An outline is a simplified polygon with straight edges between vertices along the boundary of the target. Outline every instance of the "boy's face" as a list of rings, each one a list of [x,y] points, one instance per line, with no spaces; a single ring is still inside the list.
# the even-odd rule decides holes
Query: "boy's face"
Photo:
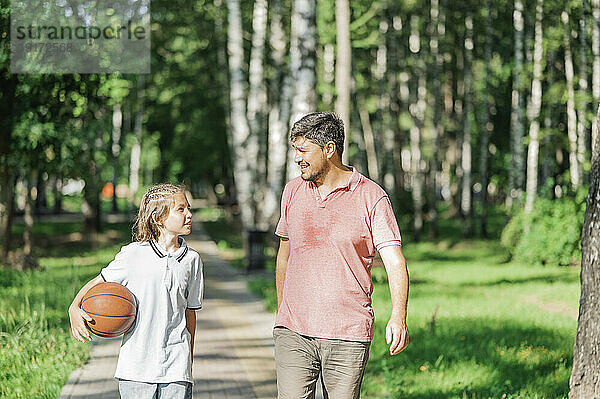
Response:
[[[187,199],[183,193],[178,193],[173,196],[173,203],[169,209],[169,213],[164,222],[164,229],[170,233],[178,235],[188,235],[191,231],[192,214],[190,210],[190,205]]]

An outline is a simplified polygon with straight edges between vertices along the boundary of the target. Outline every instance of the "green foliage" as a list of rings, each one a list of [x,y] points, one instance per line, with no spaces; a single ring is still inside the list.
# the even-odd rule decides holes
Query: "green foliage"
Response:
[[[562,398],[567,396],[576,323],[575,317],[579,295],[578,270],[554,266],[540,267],[524,267],[522,263],[504,263],[506,253],[496,240],[455,241],[454,234],[447,233],[440,242],[407,243],[403,250],[409,264],[411,283],[408,311],[408,325],[410,333],[410,344],[404,352],[392,357],[385,341],[385,329],[391,310],[391,304],[387,275],[384,268],[373,268],[374,291],[372,297],[376,320],[375,333],[363,382],[361,397],[368,398]],[[275,312],[276,295],[274,281],[264,276],[251,278],[247,284],[254,293],[263,296],[267,308]]]
[[[585,194],[582,189],[575,197],[567,197],[555,200],[542,198],[537,199],[530,214],[526,214],[524,210],[520,210],[515,214],[502,232],[501,241],[514,259],[529,264],[573,265],[579,263],[581,259],[581,232],[585,211]]]
[[[440,242],[407,243],[403,249],[410,268],[411,285],[408,307],[409,346],[404,352],[392,357],[385,341],[385,328],[391,309],[388,283],[383,269],[373,269],[376,280],[372,299],[376,320],[375,333],[363,384],[362,396],[368,398],[562,398],[567,396],[579,294],[578,269],[555,267],[524,267],[520,262],[504,263],[505,252],[497,241],[464,241],[448,245],[449,237]]]
[[[264,299],[264,303],[266,308],[269,312],[276,312],[277,308],[277,303],[276,290],[275,279],[271,276],[250,276],[247,283],[248,287],[251,292]]]
[[[0,397],[10,399],[44,398],[49,399],[57,397],[72,370],[82,365],[88,357],[88,346],[80,343],[70,337],[67,309],[78,290],[93,277],[110,261],[129,232],[127,224],[112,225],[109,229],[116,229],[119,239],[114,238],[104,244],[85,242],[65,242],[60,244],[60,238],[75,231],[81,231],[81,223],[38,223],[34,232],[36,241],[48,246],[38,246],[37,251],[43,255],[40,259],[41,270],[30,272],[15,271],[0,265],[0,358]],[[23,226],[16,226],[17,231]]]

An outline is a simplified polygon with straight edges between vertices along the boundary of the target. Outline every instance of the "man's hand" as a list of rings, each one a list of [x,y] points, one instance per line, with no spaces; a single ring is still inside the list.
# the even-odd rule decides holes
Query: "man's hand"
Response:
[[[405,321],[399,321],[392,318],[388,323],[386,329],[386,340],[387,344],[390,344],[390,355],[396,355],[407,347],[409,342],[409,335],[407,327]]]

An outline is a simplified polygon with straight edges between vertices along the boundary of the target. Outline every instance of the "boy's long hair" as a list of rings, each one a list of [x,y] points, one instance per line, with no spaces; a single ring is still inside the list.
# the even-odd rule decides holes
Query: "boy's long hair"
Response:
[[[159,223],[165,220],[169,213],[169,209],[173,202],[173,196],[178,193],[185,193],[184,187],[178,185],[167,183],[163,183],[152,187],[143,195],[137,216],[133,228],[133,240],[142,242],[145,241],[158,240],[160,232],[157,222]]]

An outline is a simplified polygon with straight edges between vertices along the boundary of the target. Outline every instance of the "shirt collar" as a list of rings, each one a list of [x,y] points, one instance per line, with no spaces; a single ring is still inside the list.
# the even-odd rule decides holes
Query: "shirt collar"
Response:
[[[178,250],[170,254],[175,257],[177,261],[181,261],[188,251],[188,247],[186,242],[182,237],[178,237],[180,246]],[[156,255],[160,258],[166,257],[169,253],[155,240],[148,241]]]
[[[352,166],[348,166],[352,171],[353,172],[348,181],[345,185],[338,186],[335,190],[344,189],[351,191],[353,191],[361,180],[361,174]],[[312,181],[308,181],[309,186],[316,190],[317,188],[316,184]]]
[[[348,166],[352,171],[353,172],[347,184],[347,185],[341,187],[344,187],[351,191],[353,191],[357,186],[361,179],[361,176],[359,172],[352,166]]]

